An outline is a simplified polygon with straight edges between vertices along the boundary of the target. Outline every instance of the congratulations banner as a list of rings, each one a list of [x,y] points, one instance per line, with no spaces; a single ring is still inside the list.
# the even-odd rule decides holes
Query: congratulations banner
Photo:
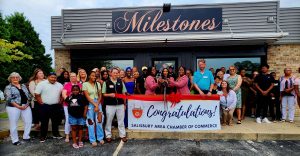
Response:
[[[174,131],[184,131],[207,130],[217,130],[221,129],[220,123],[219,102],[218,98],[211,98],[210,100],[206,100],[210,98],[206,97],[205,96],[205,100],[181,100],[178,104],[174,105],[169,101],[166,106],[163,101],[154,101],[136,100],[133,98],[128,98],[128,129],[147,130],[151,130]]]

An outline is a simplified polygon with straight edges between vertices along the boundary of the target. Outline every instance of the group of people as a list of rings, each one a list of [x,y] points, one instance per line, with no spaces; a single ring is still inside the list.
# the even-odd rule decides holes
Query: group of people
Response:
[[[180,65],[176,74],[172,66],[157,71],[155,66],[149,67],[143,66],[140,73],[137,67],[129,67],[124,70],[117,67],[114,67],[108,70],[104,67],[94,69],[88,73],[80,67],[77,72],[69,72],[62,68],[60,71],[59,77],[55,72],[48,73],[46,78],[44,72],[40,69],[35,70],[27,85],[19,83],[22,79],[18,73],[12,72],[8,78],[10,84],[6,86],[4,93],[6,98],[7,105],[6,109],[9,117],[11,140],[14,145],[20,145],[17,130],[18,117],[22,117],[24,124],[24,130],[23,141],[30,141],[30,133],[33,123],[33,127],[40,130],[40,142],[45,142],[47,138],[49,120],[51,118],[53,138],[62,139],[57,128],[61,123],[62,114],[60,110],[64,111],[66,142],[70,142],[70,132],[72,137],[72,146],[75,148],[80,148],[84,146],[83,142],[84,128],[86,125],[87,129],[86,134],[90,143],[94,146],[98,144],[110,143],[112,140],[112,135],[111,131],[114,118],[116,114],[118,128],[119,132],[119,136],[123,142],[127,141],[125,128],[128,126],[127,107],[126,101],[122,98],[118,98],[117,94],[143,94],[148,95],[177,93],[182,94],[199,94],[203,96],[209,96],[213,94],[220,94],[221,121],[222,125],[233,125],[233,115],[236,111],[237,119],[237,124],[241,124],[245,116],[247,109],[245,108],[250,108],[251,116],[256,118],[256,123],[271,123],[268,119],[268,111],[273,121],[279,120],[283,122],[287,121],[287,107],[289,114],[288,122],[293,122],[295,109],[295,99],[300,97],[299,90],[300,79],[292,76],[292,72],[289,67],[284,70],[284,75],[279,80],[275,80],[275,73],[268,74],[269,65],[261,65],[261,72],[255,71],[252,72],[252,77],[247,77],[244,69],[239,70],[234,66],[230,66],[228,71],[223,67],[215,72],[211,69],[206,69],[206,63],[204,59],[199,59],[198,64],[199,69],[195,72]]]

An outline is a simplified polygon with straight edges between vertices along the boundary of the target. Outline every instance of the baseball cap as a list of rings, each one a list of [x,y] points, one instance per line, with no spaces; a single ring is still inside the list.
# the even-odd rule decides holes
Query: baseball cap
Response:
[[[55,75],[56,77],[56,73],[54,72],[49,72],[48,76]]]
[[[149,69],[145,66],[143,66],[142,69],[142,71],[145,70]]]

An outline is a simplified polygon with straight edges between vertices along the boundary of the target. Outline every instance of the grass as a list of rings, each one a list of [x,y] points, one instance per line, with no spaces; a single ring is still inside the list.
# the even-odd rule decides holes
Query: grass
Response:
[[[8,117],[7,112],[2,112],[4,113],[0,113],[0,119],[7,119]]]

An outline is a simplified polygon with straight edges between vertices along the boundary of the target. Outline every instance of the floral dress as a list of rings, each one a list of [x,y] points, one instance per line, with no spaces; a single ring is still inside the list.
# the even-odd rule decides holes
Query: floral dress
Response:
[[[227,80],[231,89],[235,88],[235,87],[238,83],[238,76],[240,76],[236,74],[234,77],[228,77],[228,78]],[[242,108],[242,97],[241,88],[239,88],[236,92],[235,90],[237,99],[236,108]]]

